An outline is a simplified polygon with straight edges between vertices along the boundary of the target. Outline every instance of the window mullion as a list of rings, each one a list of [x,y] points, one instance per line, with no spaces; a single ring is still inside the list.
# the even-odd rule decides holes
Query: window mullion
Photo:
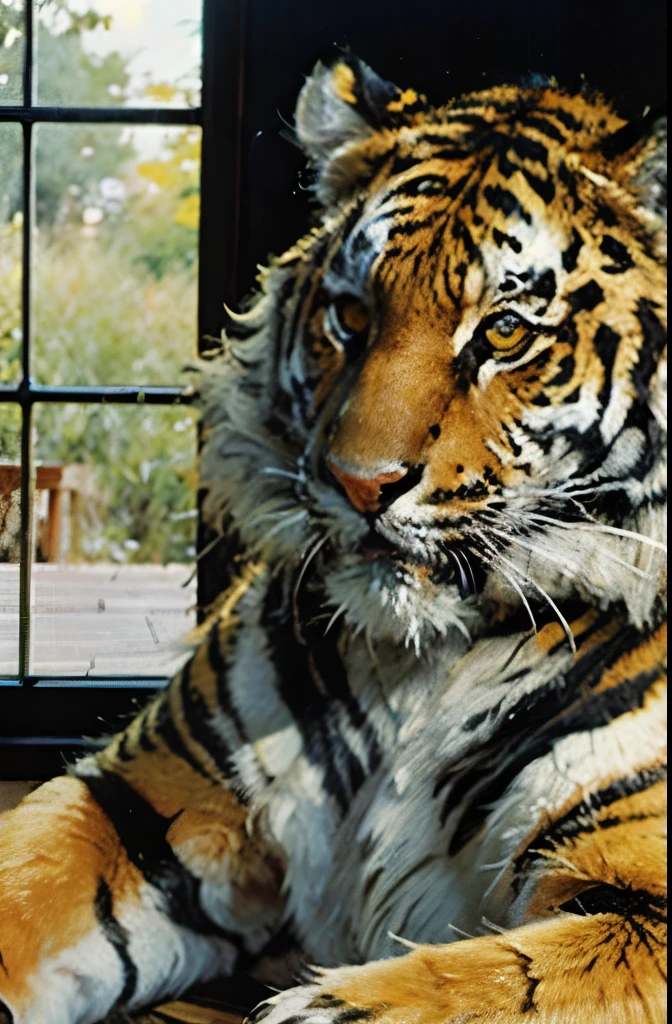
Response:
[[[20,547],[19,600],[19,638],[18,669],[19,677],[22,683],[30,669],[31,593],[32,565],[33,460],[32,443],[32,405],[28,403],[23,406],[21,434]],[[32,123],[26,122],[22,124],[23,138],[23,171],[22,278],[22,377],[21,390],[25,392],[30,390],[31,349],[31,252],[33,213],[33,140]],[[25,10],[24,66],[23,71],[23,107],[30,110],[33,99],[34,42],[33,25],[33,0],[27,0]]]
[[[202,120],[201,108],[142,108],[120,107],[115,108],[95,107],[70,107],[66,108],[35,105],[17,107],[5,106],[0,108],[0,122],[5,121],[24,123],[105,123],[149,125],[160,124],[180,126],[200,125]]]

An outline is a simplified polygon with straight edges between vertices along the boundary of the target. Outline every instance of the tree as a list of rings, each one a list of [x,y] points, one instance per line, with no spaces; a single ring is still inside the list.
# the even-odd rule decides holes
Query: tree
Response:
[[[195,274],[199,204],[200,132],[197,128],[167,129],[157,156],[136,165],[131,133],[117,125],[39,125],[37,129],[35,275],[33,369],[39,379],[54,384],[175,382],[195,343]],[[95,560],[184,561],[192,558],[195,442],[188,411],[99,406],[38,404],[35,417],[36,458],[48,461],[87,462],[96,482],[81,525],[81,555]],[[86,52],[84,32],[110,20],[94,12],[75,15],[66,0],[41,0],[38,47],[41,102],[57,105],[120,106],[128,98],[129,78],[126,59],[116,52],[99,61]],[[18,125],[5,125],[0,133],[0,384],[18,380],[21,349],[21,151]],[[20,56],[23,27],[17,1],[0,0],[0,58]],[[17,406],[0,403],[0,461],[17,461],[20,413]],[[148,83],[147,94],[159,104],[186,96],[164,83]],[[13,132],[14,145],[2,146]]]

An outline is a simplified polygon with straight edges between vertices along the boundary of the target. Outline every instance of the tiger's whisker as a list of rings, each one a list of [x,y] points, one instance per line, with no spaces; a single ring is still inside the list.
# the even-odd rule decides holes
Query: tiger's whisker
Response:
[[[499,562],[502,561],[514,571],[520,579],[532,586],[544,599],[554,611],[558,620],[562,626],[568,641],[569,646],[574,654],[576,653],[576,643],[570,627],[566,619],[556,604],[543,588],[530,576],[527,576],[513,563],[499,552],[497,554],[497,567],[501,572]]]
[[[263,467],[258,471],[261,476],[277,476],[293,480],[302,483],[303,479],[300,475],[275,467]]]
[[[339,617],[346,611],[347,607],[347,603],[343,602],[336,610],[330,619],[324,632],[325,637]]]
[[[264,534],[262,540],[265,541],[274,536],[280,531],[289,527],[295,523],[305,518],[308,514],[307,510],[303,509],[295,514],[283,519]]]
[[[324,536],[318,540],[318,541],[305,557],[304,563],[302,567],[296,582],[293,593],[294,602],[296,602],[302,581],[309,566],[320,550],[328,540],[328,536]]]
[[[496,559],[498,552],[488,544],[486,538],[482,537],[483,541],[487,544],[490,549],[495,552],[495,558],[487,558],[488,562],[492,565],[495,570],[500,572],[510,584],[520,597],[523,604],[529,616],[533,631],[535,635],[538,633],[538,627],[531,607],[524,593],[521,588],[510,575],[497,564]]]
[[[592,521],[587,521],[572,523],[564,523],[538,513],[530,512],[527,517],[540,521],[547,522],[565,529],[581,528],[634,540],[663,552],[667,554],[667,546],[661,542],[655,540],[640,533]]]
[[[498,536],[516,545],[556,564],[566,570],[566,564],[560,557],[555,555],[540,547],[511,534],[508,534],[501,530],[495,527],[491,527],[491,531]],[[625,568],[642,578],[650,578],[648,574],[610,552],[603,552],[603,554],[608,560]],[[564,572],[561,574],[565,575],[568,573]]]

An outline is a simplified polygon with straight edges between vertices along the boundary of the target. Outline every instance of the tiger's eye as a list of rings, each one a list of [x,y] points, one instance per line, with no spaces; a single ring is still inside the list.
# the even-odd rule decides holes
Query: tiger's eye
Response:
[[[518,317],[512,314],[506,314],[491,324],[485,332],[486,338],[493,348],[500,351],[507,351],[516,347],[526,336],[528,332],[526,325],[521,322]]]
[[[329,334],[338,342],[346,344],[352,339],[362,337],[368,331],[370,320],[368,311],[364,303],[354,296],[344,295],[333,301],[326,312],[325,326]]]
[[[362,302],[356,299],[345,301],[339,310],[339,315],[341,323],[347,331],[353,334],[357,334],[362,333],[367,330],[369,323],[369,317],[367,309]]]

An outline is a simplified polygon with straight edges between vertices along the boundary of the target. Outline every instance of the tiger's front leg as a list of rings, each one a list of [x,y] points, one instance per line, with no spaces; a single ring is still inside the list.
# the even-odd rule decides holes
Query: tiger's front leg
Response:
[[[518,854],[520,892],[525,891],[526,908],[519,919],[532,922],[495,934],[444,945],[417,945],[407,956],[319,973],[315,984],[291,990],[259,1006],[247,1024],[343,1024],[356,1021],[372,1024],[460,1024],[473,1020],[504,1024],[522,1024],[529,1019],[549,1024],[657,1024],[666,1020],[666,942],[665,781],[659,780],[639,791],[628,792],[582,820],[578,831],[567,824],[554,832],[557,822],[534,831]]]
[[[409,955],[364,965],[321,972],[315,984],[298,987],[262,1003],[247,1020],[246,1024],[343,1024],[350,1021],[371,1024],[459,1024],[474,1020],[503,1024],[523,1024],[530,1019],[545,1024],[664,1024],[666,1012],[662,927],[659,919],[624,918],[616,914],[602,914],[594,918],[572,917],[522,927],[499,935],[461,941],[445,946],[418,946]]]
[[[0,1017],[16,1024],[89,1024],[116,1010],[122,1013],[179,993],[196,981],[232,971],[240,950],[253,952],[268,939],[278,914],[282,866],[276,851],[269,849],[250,824],[246,806],[227,780],[223,739],[215,751],[214,730],[209,743],[201,746],[195,724],[207,730],[216,701],[218,653],[225,640],[219,626],[168,689],[101,753],[78,763],[73,776],[51,780],[0,819]]]

